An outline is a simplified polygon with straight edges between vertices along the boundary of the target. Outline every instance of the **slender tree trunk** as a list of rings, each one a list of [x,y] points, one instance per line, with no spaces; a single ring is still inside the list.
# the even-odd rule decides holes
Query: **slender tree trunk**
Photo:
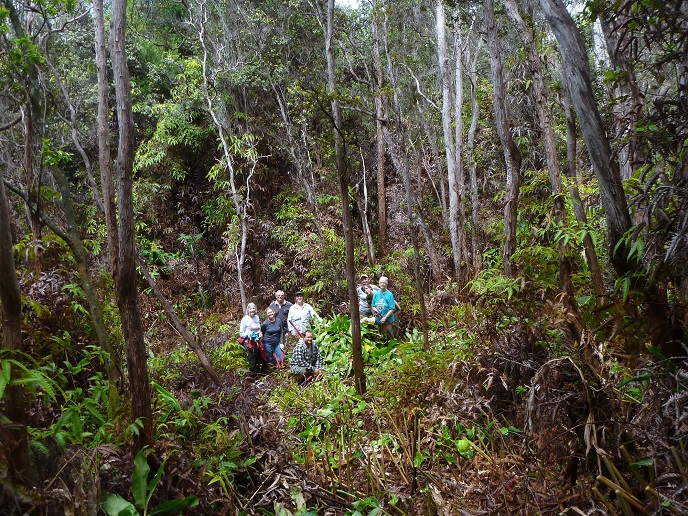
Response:
[[[468,258],[470,254],[465,228],[466,224],[465,199],[465,176],[463,155],[464,151],[463,131],[464,127],[463,119],[464,79],[463,50],[466,43],[462,40],[460,23],[456,22],[453,29],[455,74],[454,72],[454,115],[456,168],[455,185],[457,200],[456,226],[455,230],[458,236],[461,267],[466,270],[469,265]],[[471,275],[472,271],[468,270],[460,275],[464,280]],[[458,8],[455,13],[455,19],[459,20]],[[459,290],[464,286],[460,283]],[[452,188],[450,184],[450,193]]]
[[[10,221],[10,213],[9,204],[4,185],[2,168],[0,168],[0,312],[2,324],[3,347],[10,352],[5,358],[18,359],[17,353],[21,351],[21,297],[15,269]],[[31,484],[26,417],[28,413],[25,389],[19,385],[11,385],[6,388],[6,395],[5,411],[10,423],[5,425],[8,439],[4,439],[6,447],[8,475],[10,479],[18,484],[27,486]]]
[[[386,121],[386,116],[383,96],[384,76],[381,57],[380,44],[381,37],[380,30],[380,7],[377,3],[372,17],[373,43],[373,57],[377,82],[375,93],[376,121],[377,181],[378,207],[378,248],[380,257],[385,257],[387,250],[387,228],[386,205],[385,164],[385,147],[383,131],[383,125]],[[383,28],[386,32],[386,23]]]
[[[584,227],[588,224],[584,207],[580,195],[578,186],[583,182],[578,165],[577,148],[577,135],[574,110],[567,89],[564,87],[563,105],[565,113],[566,123],[567,158],[567,175],[576,180],[569,192],[572,199],[574,214],[578,223]],[[583,246],[594,289],[598,297],[604,298],[605,294],[604,280],[598,257],[593,240],[589,232],[585,232],[583,239]]]
[[[493,78],[494,96],[493,98],[497,131],[501,140],[506,166],[506,185],[504,209],[504,244],[503,251],[504,269],[506,277],[514,277],[516,273],[512,258],[516,248],[516,229],[518,210],[518,201],[520,186],[520,178],[521,156],[517,146],[512,137],[505,103],[506,94],[496,21],[495,17],[493,0],[485,0],[485,20],[487,32],[488,45],[490,53]]]
[[[199,42],[203,50],[202,66],[203,80],[203,91],[209,112],[212,118],[220,139],[225,159],[225,164],[229,173],[230,195],[240,227],[240,240],[236,247],[235,252],[237,271],[237,279],[243,310],[247,307],[248,299],[244,281],[243,272],[246,256],[246,251],[249,229],[247,211],[250,202],[250,181],[252,173],[246,180],[246,197],[242,200],[236,185],[237,181],[234,158],[228,142],[226,125],[218,118],[209,86],[208,67],[208,46],[206,42],[206,32],[205,22],[207,14],[204,3],[199,3],[200,12],[196,15],[189,6],[189,13],[198,31]],[[199,20],[195,19],[198,15]]]
[[[479,237],[479,224],[480,208],[477,175],[477,164],[475,158],[475,142],[480,112],[477,96],[477,63],[481,48],[480,39],[471,60],[466,51],[466,61],[470,63],[469,73],[471,94],[471,123],[468,131],[466,147],[470,187],[471,205],[471,233],[472,267],[473,273],[475,274],[482,269],[482,253],[480,252]]]
[[[106,36],[103,9],[103,0],[94,0],[95,49],[98,84],[97,96],[98,100],[97,128],[102,196],[107,231],[108,253],[112,276],[116,277],[118,266],[118,257],[119,251],[117,221],[117,210],[115,202],[115,194],[110,141],[109,118],[109,102],[108,97],[109,83],[107,73],[107,40]]]
[[[140,434],[136,437],[135,448],[140,449],[144,446],[153,444],[153,424],[150,386],[147,368],[147,357],[138,299],[136,268],[134,215],[132,190],[133,186],[134,130],[131,90],[125,45],[127,0],[113,0],[111,20],[110,48],[116,95],[119,132],[119,140],[116,167],[119,225],[119,265],[116,280],[116,294],[126,346],[126,353],[132,404],[132,419],[142,424]]]
[[[156,283],[149,271],[146,262],[142,259],[140,255],[137,255],[137,259],[140,269],[153,292],[167,313],[174,327],[181,336],[196,355],[207,374],[216,385],[221,386],[221,382],[205,354],[201,348],[188,330],[182,323],[177,314]]]
[[[421,312],[421,322],[424,340],[424,350],[430,350],[428,330],[427,311],[424,296],[425,290],[422,283],[421,268],[421,262],[418,237],[417,214],[414,214],[414,209],[417,205],[410,177],[408,157],[403,145],[404,138],[403,131],[397,143],[387,127],[385,127],[385,136],[392,160],[404,183],[406,198],[406,208],[409,234],[414,251],[413,272],[414,281]],[[397,117],[401,118],[400,105],[396,102]],[[397,122],[398,127],[402,127],[401,123]],[[392,86],[396,85],[393,79]]]
[[[449,229],[452,246],[452,253],[456,279],[459,286],[463,285],[463,280],[461,272],[461,239],[459,231],[459,223],[460,203],[458,182],[457,157],[453,132],[452,128],[454,107],[454,100],[452,96],[452,86],[446,37],[446,26],[443,0],[435,0],[437,46],[442,92],[442,118],[445,150],[447,163],[447,171],[449,198]]]
[[[336,75],[334,49],[334,0],[327,0],[327,21],[325,37],[325,45],[327,65],[328,91],[332,98],[331,104],[334,126],[336,164],[342,209],[342,219],[346,251],[346,268],[348,288],[352,338],[352,349],[355,383],[357,392],[362,395],[366,392],[366,383],[363,365],[360,319],[356,289],[354,254],[353,228],[348,195],[349,184],[345,154],[343,128],[340,106],[336,96]]]
[[[547,166],[550,181],[555,220],[558,226],[563,228],[567,226],[566,211],[564,200],[559,160],[557,154],[556,141],[547,101],[548,93],[544,78],[543,67],[536,45],[533,30],[525,23],[518,10],[515,0],[505,0],[505,4],[508,15],[514,20],[524,43],[532,77],[533,93],[543,140]],[[562,239],[558,245],[559,281],[562,294],[562,301],[568,324],[574,339],[580,342],[581,334],[581,322],[572,282],[571,264],[568,255],[568,247]]]

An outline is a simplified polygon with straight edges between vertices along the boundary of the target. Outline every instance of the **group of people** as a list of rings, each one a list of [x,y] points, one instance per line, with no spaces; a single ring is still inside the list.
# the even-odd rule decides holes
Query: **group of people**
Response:
[[[292,339],[297,339],[289,364],[291,373],[295,375],[300,382],[319,379],[323,373],[323,361],[321,353],[315,342],[311,326],[312,321],[321,319],[311,305],[305,302],[303,291],[297,291],[294,295],[294,303],[288,302],[282,289],[275,292],[275,299],[265,311],[265,320],[261,322],[255,303],[249,303],[240,324],[240,335],[239,342],[246,348],[251,369],[260,372],[266,372],[273,367],[284,368],[284,355]],[[389,282],[387,277],[381,276],[377,285],[371,284],[367,274],[362,274],[357,289],[361,322],[378,324],[387,338],[397,337],[397,326],[394,313],[400,308],[388,286]]]
[[[252,370],[265,373],[272,367],[284,368],[284,353],[292,338],[297,339],[290,362],[290,373],[301,377],[301,381],[308,379],[313,380],[319,379],[323,372],[322,356],[318,347],[313,341],[313,334],[310,328],[313,320],[321,321],[321,319],[311,305],[305,302],[303,292],[299,291],[294,294],[294,303],[286,301],[284,291],[278,290],[275,294],[275,299],[265,311],[266,319],[261,323],[255,303],[248,303],[245,314],[240,323],[240,343],[244,345],[247,351],[249,364]]]

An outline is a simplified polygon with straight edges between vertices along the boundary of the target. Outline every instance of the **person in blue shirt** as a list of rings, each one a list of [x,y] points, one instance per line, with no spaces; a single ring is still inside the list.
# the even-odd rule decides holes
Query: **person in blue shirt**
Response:
[[[386,338],[392,338],[396,337],[397,331],[397,326],[395,323],[395,317],[394,313],[398,306],[391,291],[388,290],[389,281],[387,277],[381,276],[378,283],[380,289],[373,294],[371,305],[372,312],[375,317],[375,321],[381,328]]]

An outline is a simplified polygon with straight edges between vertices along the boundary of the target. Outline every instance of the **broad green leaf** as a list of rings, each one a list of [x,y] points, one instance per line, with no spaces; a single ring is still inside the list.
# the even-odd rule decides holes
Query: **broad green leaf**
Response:
[[[150,469],[147,462],[146,453],[145,449],[141,449],[137,454],[134,460],[134,468],[131,487],[135,505],[140,508],[145,508],[147,503],[147,480]]]
[[[106,494],[102,507],[105,512],[110,516],[138,516],[139,513],[133,505],[125,499],[118,495],[109,493],[111,494]]]

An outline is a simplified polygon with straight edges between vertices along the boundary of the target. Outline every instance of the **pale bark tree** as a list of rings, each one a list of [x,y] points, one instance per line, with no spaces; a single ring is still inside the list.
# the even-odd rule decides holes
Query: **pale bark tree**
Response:
[[[504,198],[504,235],[503,250],[504,272],[507,277],[514,277],[516,273],[512,258],[516,248],[516,230],[520,184],[521,154],[512,136],[506,105],[506,89],[501,58],[501,53],[493,0],[485,0],[484,9],[488,45],[492,71],[492,79],[494,91],[493,100],[496,126],[502,146],[506,167],[506,186]]]
[[[450,59],[447,46],[446,27],[446,19],[443,0],[435,0],[435,10],[438,59],[442,94],[442,105],[441,109],[445,152],[446,156],[449,200],[449,229],[452,246],[452,254],[455,271],[455,277],[459,286],[463,286],[464,280],[462,273],[462,257],[461,252],[463,244],[461,236],[461,231],[459,218],[461,213],[460,202],[460,190],[458,177],[461,172],[459,167],[455,136],[452,126],[455,122],[455,104],[456,100],[453,94],[453,83],[451,77]]]
[[[480,114],[480,108],[477,96],[478,88],[477,63],[482,49],[482,40],[478,39],[471,57],[470,55],[470,46],[466,46],[464,59],[469,65],[468,73],[470,84],[470,91],[471,121],[467,136],[466,149],[470,189],[471,207],[471,234],[472,268],[474,274],[482,269],[482,255],[479,242],[480,212],[480,207],[477,174],[477,163],[475,157],[475,144]]]
[[[2,167],[0,170],[0,311],[2,326],[2,338],[3,346],[9,353],[2,358],[17,359],[16,353],[21,351],[21,296],[14,263],[12,234],[11,234],[9,202],[4,187]],[[9,439],[3,439],[7,445],[6,454],[9,479],[21,485],[30,485],[30,465],[28,451],[28,438],[26,424],[27,408],[26,403],[27,395],[24,388],[19,385],[9,385],[6,389],[6,397],[5,412],[11,424],[5,425]]]
[[[110,25],[110,52],[115,88],[119,137],[118,150],[115,169],[117,181],[118,242],[119,246],[118,263],[115,279],[117,304],[119,309],[126,348],[127,365],[131,398],[132,420],[141,423],[141,430],[135,440],[136,450],[153,443],[153,423],[150,386],[147,367],[147,356],[137,290],[135,237],[133,195],[134,127],[130,81],[125,43],[127,22],[126,12],[127,0],[113,0]]]
[[[376,260],[375,250],[373,240],[372,232],[370,228],[369,221],[370,199],[367,184],[367,169],[362,150],[361,157],[362,177],[360,182],[356,185],[356,189],[360,191],[360,195],[356,198],[357,205],[361,214],[362,226],[368,262],[371,266],[375,264]]]

